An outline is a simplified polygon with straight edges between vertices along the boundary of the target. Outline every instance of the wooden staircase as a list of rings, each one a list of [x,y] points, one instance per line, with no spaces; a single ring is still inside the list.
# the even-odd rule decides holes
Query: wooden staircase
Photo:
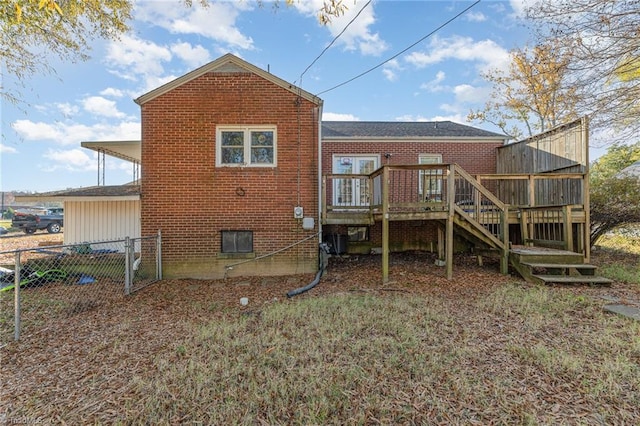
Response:
[[[595,275],[597,267],[584,263],[583,254],[568,251],[534,247],[519,247],[510,249],[510,262],[513,268],[528,282],[547,284],[577,284],[610,285],[612,280]]]

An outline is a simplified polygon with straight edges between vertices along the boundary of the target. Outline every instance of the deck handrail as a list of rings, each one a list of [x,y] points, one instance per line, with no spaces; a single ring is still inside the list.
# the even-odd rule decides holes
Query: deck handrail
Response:
[[[542,205],[585,204],[585,197],[587,189],[585,185],[587,174],[580,172],[573,172],[561,173],[554,172],[550,173],[528,174],[479,174],[474,176],[485,188],[490,181],[499,187],[494,190],[498,193],[505,192],[500,196],[503,200],[508,198],[510,206],[528,207]],[[569,186],[568,182],[576,182]],[[547,186],[542,186],[536,184],[546,184]],[[518,184],[524,181],[524,185]]]
[[[495,247],[504,250],[508,245],[508,220],[507,216],[508,206],[482,185],[472,176],[455,163],[452,167],[452,178],[455,186],[454,187],[455,198],[459,198],[461,193],[471,195],[470,204],[461,205],[461,201],[452,202],[453,208],[458,215],[462,217],[484,235],[490,239]],[[464,187],[469,185],[474,189],[470,192]]]

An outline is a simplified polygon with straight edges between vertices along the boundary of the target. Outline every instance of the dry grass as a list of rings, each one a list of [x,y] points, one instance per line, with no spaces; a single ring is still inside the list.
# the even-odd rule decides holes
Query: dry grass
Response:
[[[233,279],[222,281],[164,281],[129,297],[75,312],[55,327],[2,349],[0,400],[5,401],[6,418],[70,424],[486,424],[636,424],[640,422],[640,323],[603,312],[601,295],[640,300],[639,287],[617,282],[610,288],[576,287],[536,287],[496,273],[497,265],[480,268],[469,258],[457,258],[452,282],[446,280],[430,254],[392,255],[391,284],[380,286],[379,258],[336,259],[318,287],[294,299],[283,298],[286,291],[308,283],[313,277]],[[241,308],[238,299],[249,296],[249,305]]]
[[[602,236],[598,241],[599,250],[595,252],[597,257],[606,261],[602,261],[600,271],[602,275],[617,281],[625,282],[640,285],[640,228],[636,227],[631,227],[625,232],[621,231]]]

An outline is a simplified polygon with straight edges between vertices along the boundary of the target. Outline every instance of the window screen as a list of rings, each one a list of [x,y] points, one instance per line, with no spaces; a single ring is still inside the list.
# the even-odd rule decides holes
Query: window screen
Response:
[[[253,231],[222,231],[222,253],[253,253]]]

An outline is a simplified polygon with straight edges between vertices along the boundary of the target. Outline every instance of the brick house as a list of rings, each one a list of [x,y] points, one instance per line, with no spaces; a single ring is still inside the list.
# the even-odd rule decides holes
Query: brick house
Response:
[[[456,248],[499,257],[501,271],[506,273],[510,261],[523,276],[531,277],[531,260],[528,264],[511,245],[559,247],[574,254],[570,268],[577,269],[589,259],[588,120],[583,118],[519,142],[506,144],[506,136],[451,122],[321,122],[323,100],[229,53],[134,100],[141,106],[141,142],[83,142],[83,147],[131,161],[140,179],[124,191],[113,188],[95,188],[89,191],[58,193],[55,199],[73,205],[78,214],[65,219],[67,228],[73,226],[72,218],[84,219],[85,212],[99,212],[91,222],[91,229],[101,228],[107,209],[122,211],[122,201],[130,207],[111,233],[128,231],[144,236],[162,233],[162,268],[164,278],[216,278],[239,275],[279,275],[317,272],[320,242],[330,243],[335,253],[382,253],[383,281],[388,278],[389,252],[409,250],[437,251],[438,259],[446,263],[447,278],[452,276],[453,253]],[[65,243],[88,241],[86,227],[79,227]],[[84,205],[102,203],[98,209]]]
[[[318,263],[319,229],[318,215],[319,139],[322,100],[232,55],[228,54],[136,99],[141,108],[142,135],[141,152],[141,226],[143,236],[162,231],[162,256],[164,277],[218,278],[228,275],[273,275],[316,272]]]

